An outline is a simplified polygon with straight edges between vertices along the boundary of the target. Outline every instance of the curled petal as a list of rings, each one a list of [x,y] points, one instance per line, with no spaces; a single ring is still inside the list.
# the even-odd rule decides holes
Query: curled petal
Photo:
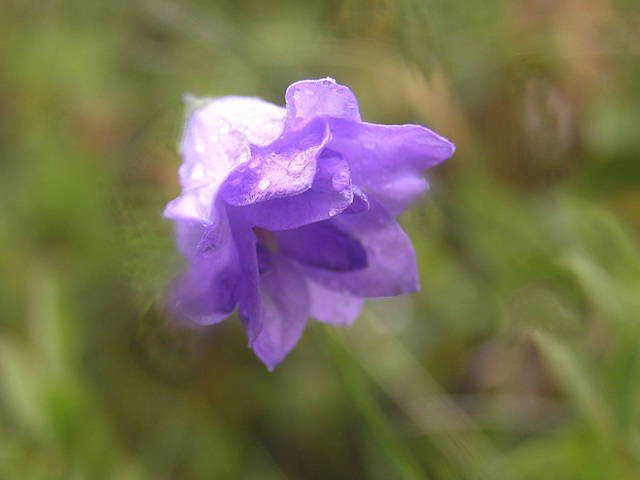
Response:
[[[245,214],[254,226],[275,231],[293,229],[308,224],[322,221],[332,217],[351,207],[356,200],[352,186],[348,164],[342,157],[336,155],[330,156],[323,155],[318,161],[317,170],[311,188],[297,195],[279,198],[249,205],[243,208]]]
[[[289,86],[285,95],[287,106],[286,129],[297,129],[313,119],[321,117],[329,117],[357,122],[361,120],[357,99],[348,87],[338,84],[331,78],[316,80],[305,80],[297,82]]]
[[[311,188],[317,170],[317,159],[328,140],[330,135],[326,121],[317,121],[310,124],[302,130],[282,138],[264,148],[253,147],[251,153],[251,159],[233,170],[225,181],[221,191],[222,196],[227,203],[236,206],[250,205],[272,199],[285,197],[301,193]]]
[[[293,264],[282,255],[273,255],[271,267],[261,278],[261,289],[260,296],[263,312],[263,329],[253,344],[253,349],[256,354],[270,370],[280,363],[297,343],[305,328],[309,314],[309,299],[305,280]]]
[[[357,185],[352,185],[353,195],[353,201],[349,207],[343,211],[348,214],[360,213],[369,209],[370,205],[367,194],[363,193]]]
[[[179,170],[179,177],[183,190],[183,195],[168,205],[165,215],[170,218],[177,218],[181,215],[210,221],[209,211],[215,200],[219,186],[233,169],[249,160],[251,156],[250,144],[261,146],[272,142],[279,137],[283,130],[285,109],[254,98],[225,97],[207,103],[203,106],[194,110],[185,127],[180,149],[184,161]]]

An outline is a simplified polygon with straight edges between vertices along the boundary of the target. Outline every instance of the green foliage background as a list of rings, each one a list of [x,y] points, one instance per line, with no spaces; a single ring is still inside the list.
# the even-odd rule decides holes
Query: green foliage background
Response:
[[[443,479],[640,479],[640,87],[640,4],[626,0],[482,0],[273,0],[149,0],[112,2],[4,0],[0,6],[0,479],[6,479]],[[313,322],[292,354],[271,375],[246,347],[246,338],[236,317],[212,329],[167,323],[162,311],[164,288],[183,263],[174,251],[171,225],[160,217],[164,204],[178,194],[176,149],[183,119],[182,96],[251,95],[282,104],[285,87],[297,79],[327,76],[351,87],[359,99],[364,120],[381,123],[419,123],[430,127],[458,144],[454,158],[429,172],[431,195],[400,218],[414,240],[421,268],[422,292],[404,298],[371,300],[352,329],[326,328]]]

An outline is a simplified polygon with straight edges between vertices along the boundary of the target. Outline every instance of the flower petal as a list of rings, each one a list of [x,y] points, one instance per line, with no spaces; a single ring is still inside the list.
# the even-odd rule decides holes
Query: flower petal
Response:
[[[408,237],[399,225],[379,203],[371,201],[371,207],[368,211],[352,215],[341,215],[327,221],[358,240],[366,250],[368,264],[366,268],[347,272],[333,272],[303,265],[304,272],[314,280],[333,290],[345,290],[359,297],[371,297],[394,296],[419,290],[419,283],[415,252]]]
[[[253,344],[253,349],[256,354],[270,370],[280,363],[296,344],[303,332],[309,316],[309,299],[305,280],[293,264],[282,255],[273,255],[271,267],[261,278],[261,299],[263,311],[263,329]]]
[[[327,147],[340,153],[348,160],[354,183],[369,193],[380,192],[382,197],[388,198],[389,207],[396,215],[406,207],[415,196],[423,192],[427,184],[419,179],[423,171],[440,163],[450,157],[455,149],[453,144],[429,129],[415,125],[394,125],[390,126],[331,119],[330,124],[333,138]]]
[[[347,291],[332,290],[321,284],[313,281],[307,277],[306,279],[310,300],[310,315],[319,321],[323,323],[341,326],[350,326],[360,313],[365,299],[353,295]]]
[[[186,257],[191,257],[204,233],[204,226],[211,223],[211,214],[204,205],[204,196],[208,202],[211,195],[203,188],[199,188],[183,194],[177,198],[168,203],[163,214],[167,218],[174,219],[176,226],[176,238],[179,251]]]
[[[239,258],[226,213],[224,208],[218,208],[219,214],[216,222],[204,227],[204,232],[191,258],[186,272],[178,279],[174,291],[177,308],[184,313],[193,317],[195,321],[210,323],[214,323],[223,319],[234,310],[238,302],[242,278],[241,274]]]
[[[237,166],[248,161],[251,157],[250,144],[261,146],[273,142],[283,132],[285,109],[254,98],[226,97],[210,102],[195,110],[187,122],[181,143],[180,149],[184,161],[179,170],[179,177],[183,190],[183,198],[175,199],[167,208],[164,215],[170,218],[179,218],[182,209],[190,211],[186,215],[196,218],[208,219],[209,209],[214,202],[220,185],[231,171]]]
[[[341,153],[348,159],[353,171],[357,172],[359,185],[365,180],[367,184],[374,183],[378,180],[385,181],[390,178],[408,174],[417,174],[444,161],[452,155],[455,149],[454,145],[446,139],[424,127],[416,125],[380,125],[363,122],[359,123],[334,119],[329,122],[333,137],[329,148]]]
[[[297,129],[313,119],[321,117],[330,117],[358,122],[361,120],[357,99],[348,87],[338,84],[331,78],[316,80],[305,80],[294,83],[287,90],[285,95],[287,107],[286,129]]]
[[[241,135],[248,143],[258,146],[266,146],[280,137],[283,131],[286,112],[285,108],[273,104],[257,98],[249,97],[227,96],[212,101],[203,108],[197,112],[205,122],[214,117],[214,123],[220,126],[219,130],[211,133],[217,134],[220,140],[220,134]]]
[[[333,223],[325,221],[308,225],[292,230],[287,230],[273,233],[282,253],[305,265],[336,272],[346,272],[367,267],[367,254],[361,243],[354,237],[337,228]]]
[[[264,148],[255,147],[251,149],[251,159],[233,170],[222,186],[221,195],[228,204],[236,206],[244,206],[272,199],[296,195],[311,188],[317,168],[317,159],[330,137],[328,126],[325,121],[314,121],[299,131],[290,133]]]
[[[218,110],[219,101],[214,101],[195,111],[186,125],[180,148],[184,162],[179,169],[179,178],[183,189],[187,190],[204,186],[214,193],[219,185],[235,166],[246,161],[250,158],[250,151],[244,136],[231,129],[225,117],[221,116]]]
[[[360,213],[369,209],[370,207],[368,196],[363,192],[360,189],[357,185],[352,185],[353,197],[353,202],[349,206],[349,207],[343,211],[348,214]]]
[[[311,188],[297,195],[269,200],[244,207],[245,214],[254,226],[274,231],[293,229],[308,224],[325,220],[349,208],[355,200],[350,177],[349,165],[343,158],[335,155],[327,156],[323,154],[318,160],[317,171]]]
[[[429,186],[427,182],[423,177],[417,176],[405,176],[379,187],[369,189],[370,194],[380,203],[395,217],[407,209],[414,200],[423,194],[428,190]]]
[[[262,307],[260,299],[260,280],[257,253],[257,240],[248,221],[244,217],[240,208],[228,207],[230,224],[238,253],[242,279],[239,295],[238,314],[246,330],[250,347],[261,332],[263,323],[262,318]]]

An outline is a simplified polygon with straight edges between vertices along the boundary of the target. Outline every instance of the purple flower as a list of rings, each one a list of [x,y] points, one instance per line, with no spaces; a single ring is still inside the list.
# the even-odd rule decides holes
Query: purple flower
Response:
[[[167,205],[164,215],[176,221],[178,248],[190,260],[186,272],[177,280],[173,295],[178,309],[200,325],[220,322],[237,309],[247,333],[251,349],[272,370],[297,343],[310,316],[327,324],[350,325],[359,313],[365,297],[393,296],[416,291],[419,287],[415,255],[411,242],[394,218],[429,187],[420,173],[452,156],[454,145],[430,130],[416,125],[378,125],[361,121],[357,100],[349,89],[330,79],[298,81],[286,91],[286,109],[255,98],[227,97],[213,100],[196,109],[187,123],[181,147],[184,162],[178,172],[183,194]]]

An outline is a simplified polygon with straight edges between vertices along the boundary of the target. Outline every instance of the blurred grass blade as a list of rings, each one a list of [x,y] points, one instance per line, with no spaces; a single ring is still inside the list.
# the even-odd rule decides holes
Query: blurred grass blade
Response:
[[[518,478],[515,472],[505,470],[506,462],[502,455],[482,433],[475,423],[451,398],[423,367],[417,359],[379,322],[369,316],[354,325],[349,336],[349,345],[357,352],[357,356],[370,376],[396,403],[418,429],[441,451],[451,464],[456,466],[463,478],[472,479],[490,479],[499,478],[503,480]]]
[[[546,360],[559,385],[574,405],[576,411],[581,412],[587,423],[591,428],[591,432],[587,432],[586,438],[592,437],[590,442],[596,453],[584,457],[578,466],[585,470],[599,468],[607,472],[609,478],[637,479],[638,463],[638,446],[634,444],[635,431],[629,436],[624,434],[613,406],[612,399],[606,394],[611,392],[607,391],[605,382],[598,382],[602,377],[593,374],[599,370],[581,350],[546,333],[534,332],[533,337],[543,356]]]
[[[389,457],[403,479],[412,480],[428,480],[428,477],[406,446],[402,443],[393,429],[380,406],[375,401],[371,391],[359,368],[342,342],[333,330],[322,328],[324,336],[328,341],[329,347],[344,384],[361,415],[384,451]]]
[[[586,358],[582,357],[575,348],[549,334],[539,331],[534,331],[532,337],[546,360],[549,368],[554,375],[559,385],[570,399],[588,420],[599,434],[609,442],[615,442],[614,425],[614,420],[600,389],[596,384],[593,375],[588,372],[596,371],[595,367],[586,365]]]

